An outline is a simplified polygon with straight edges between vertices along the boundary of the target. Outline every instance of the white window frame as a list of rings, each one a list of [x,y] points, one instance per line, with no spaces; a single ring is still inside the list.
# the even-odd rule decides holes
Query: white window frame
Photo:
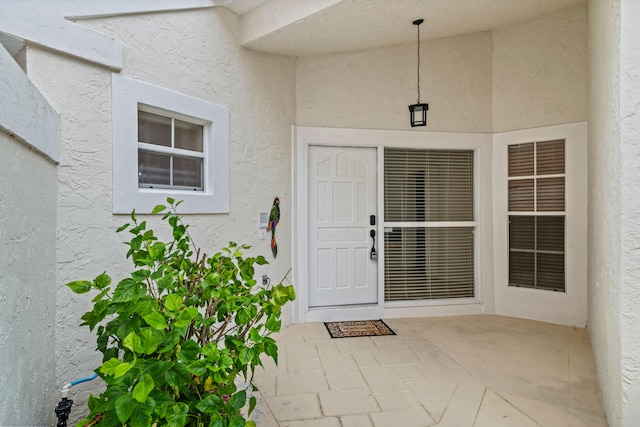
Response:
[[[588,178],[587,143],[587,122],[579,122],[566,124],[498,133],[493,135],[493,180],[494,184],[493,199],[494,260],[495,300],[496,314],[501,315],[582,327],[586,327],[587,311],[587,183]],[[534,288],[509,286],[508,275],[508,144],[536,141],[558,140],[565,139],[565,292],[543,292]]]
[[[204,213],[229,213],[229,113],[226,107],[113,73],[112,78],[112,97],[113,155],[113,214],[128,214],[135,210],[138,214],[150,213],[157,204],[165,204],[168,197],[183,201],[180,208],[181,213],[189,214]],[[184,118],[195,123],[203,123],[203,139],[205,156],[203,182],[204,186],[203,191],[163,188],[139,188],[138,183],[138,111],[140,107],[147,109],[148,107]]]

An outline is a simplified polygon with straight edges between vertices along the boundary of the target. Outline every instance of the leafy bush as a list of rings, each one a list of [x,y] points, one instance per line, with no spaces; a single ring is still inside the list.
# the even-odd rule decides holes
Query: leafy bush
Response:
[[[146,223],[137,219],[134,211],[131,215],[132,222],[119,228],[118,232],[129,231],[133,236],[128,243],[127,257],[133,261],[135,270],[111,290],[111,279],[105,272],[91,281],[76,281],[66,284],[74,292],[80,294],[94,290],[98,293],[93,299],[93,309],[82,316],[82,324],[97,332],[97,348],[103,355],[103,363],[96,372],[106,382],[106,390],[98,396],[91,396],[89,400],[90,415],[77,426],[91,423],[106,427],[123,425],[138,427],[155,425],[169,426],[254,427],[256,422],[244,418],[241,411],[247,404],[250,415],[256,404],[256,397],[247,398],[247,390],[238,388],[237,381],[243,379],[250,384],[255,368],[261,365],[261,355],[265,354],[277,361],[277,343],[268,335],[281,329],[281,306],[295,298],[293,287],[280,284],[270,287],[259,286],[254,278],[254,265],[268,264],[263,256],[244,258],[242,251],[249,248],[232,243],[210,257],[193,246],[188,229],[175,209],[181,203],[168,198],[169,207],[157,205],[153,214],[164,213],[163,219],[171,226],[173,241],[166,243],[160,241]]]

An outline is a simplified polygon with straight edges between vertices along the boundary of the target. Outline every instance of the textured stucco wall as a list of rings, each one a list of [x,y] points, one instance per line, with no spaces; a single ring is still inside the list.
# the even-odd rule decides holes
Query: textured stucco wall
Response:
[[[246,51],[236,44],[237,17],[227,10],[216,8],[185,12],[134,15],[82,21],[84,25],[123,41],[124,45],[123,75],[229,107],[230,114],[230,213],[218,215],[191,215],[186,218],[195,242],[209,253],[220,248],[230,240],[253,245],[252,254],[265,254],[272,264],[257,273],[267,273],[276,282],[286,274],[291,264],[290,234],[291,220],[286,213],[290,211],[291,125],[294,121],[294,63],[292,59]],[[123,241],[125,237],[116,235],[115,228],[127,221],[128,216],[115,216],[111,214],[112,168],[111,147],[111,71],[85,62],[32,47],[28,55],[28,68],[30,76],[60,113],[62,146],[59,177],[57,238],[58,242],[57,319],[57,376],[61,382],[88,374],[99,362],[94,336],[79,326],[81,316],[89,307],[89,297],[73,295],[63,284],[71,280],[94,277],[106,269],[117,281],[131,270]],[[268,239],[260,241],[257,225],[258,212],[270,210],[274,196],[280,196],[283,215],[277,230],[279,252],[276,261],[271,256]],[[73,395],[82,404],[88,391],[100,391],[96,382],[77,387]],[[148,218],[151,226],[159,225],[159,218]],[[291,318],[291,306],[284,314],[285,320]]]
[[[0,401],[0,426],[52,425],[54,417],[53,410],[58,396],[55,375],[55,290],[56,162],[59,150],[59,128],[58,115],[27,77],[8,52],[0,44],[0,388],[3,392]]]
[[[55,274],[56,166],[47,158],[0,130],[0,335],[0,388],[2,395],[0,402],[0,426],[52,425],[54,418],[53,410],[58,398],[55,376]]]
[[[403,130],[410,130],[408,105],[415,103],[417,95],[417,60],[415,43],[358,52],[298,58],[296,76],[297,112],[297,124],[303,126],[340,127],[353,128]],[[421,101],[429,104],[428,126],[412,130],[472,132],[491,132],[491,65],[492,43],[490,32],[474,34],[421,42]]]
[[[587,5],[580,5],[527,22],[493,31],[426,41],[421,44],[421,81],[422,101],[429,103],[428,127],[412,129],[420,131],[499,132],[583,121],[587,120]],[[410,44],[356,52],[299,58],[296,74],[297,102],[297,124],[305,126],[344,127],[378,129],[409,129],[407,106],[416,100],[416,45]]]
[[[589,2],[589,129],[588,133],[589,147],[589,227],[588,231],[589,247],[589,295],[588,324],[604,401],[610,427],[622,426],[621,327],[620,317],[621,295],[620,283],[621,277],[620,261],[621,257],[620,236],[621,219],[620,164],[621,149],[620,144],[620,111],[619,100],[620,88],[619,75],[620,71],[619,0],[597,0]]]
[[[497,132],[584,121],[587,119],[587,12],[586,5],[579,5],[529,22],[493,31],[493,130]]]
[[[636,0],[622,0],[620,10],[620,191],[620,231],[620,264],[620,296],[621,300],[620,315],[622,370],[622,417],[624,426],[640,426],[640,286],[640,260],[638,256],[640,249],[640,85],[640,28],[637,21],[640,16],[640,3]]]

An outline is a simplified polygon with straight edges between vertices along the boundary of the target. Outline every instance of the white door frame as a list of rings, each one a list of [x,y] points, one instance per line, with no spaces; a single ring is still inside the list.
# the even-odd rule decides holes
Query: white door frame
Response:
[[[293,321],[297,323],[318,321],[351,320],[378,318],[439,316],[446,315],[492,313],[494,309],[493,300],[493,270],[482,266],[493,265],[491,199],[491,134],[377,130],[307,127],[294,127],[292,131],[292,209],[292,255],[293,277],[297,297],[294,303]],[[476,186],[477,248],[483,247],[476,251],[476,298],[465,300],[426,301],[389,304],[384,304],[384,246],[382,242],[382,231],[384,201],[382,192],[384,180],[383,171],[383,150],[385,146],[390,147],[446,149],[475,149]],[[309,145],[368,147],[377,149],[378,180],[378,217],[376,233],[380,240],[378,244],[378,304],[362,307],[309,309],[308,294],[308,195],[308,149]]]
[[[309,255],[309,303],[316,308],[323,307],[370,306],[378,303],[378,261],[371,258],[372,241],[370,235],[370,230],[377,232],[377,222],[370,226],[370,215],[377,219],[378,199],[377,182],[378,167],[377,162],[378,152],[377,148],[310,145],[309,150],[309,165],[307,174],[310,178],[308,192],[310,229],[308,233]],[[346,182],[349,190],[347,202],[336,199],[336,185],[344,190]],[[340,174],[339,159],[346,159],[346,170],[342,169]],[[327,169],[319,173],[320,163]],[[319,188],[320,183],[326,183],[324,191]],[[345,212],[338,212],[347,205],[349,209]]]

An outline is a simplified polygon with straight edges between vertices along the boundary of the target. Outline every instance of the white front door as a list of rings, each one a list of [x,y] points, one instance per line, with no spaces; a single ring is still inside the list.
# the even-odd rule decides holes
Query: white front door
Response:
[[[320,307],[377,303],[377,261],[370,256],[373,245],[371,231],[377,232],[377,227],[371,223],[377,224],[376,199],[377,169],[376,148],[309,146],[309,208],[309,307]],[[375,239],[375,249],[378,249],[378,235]]]

